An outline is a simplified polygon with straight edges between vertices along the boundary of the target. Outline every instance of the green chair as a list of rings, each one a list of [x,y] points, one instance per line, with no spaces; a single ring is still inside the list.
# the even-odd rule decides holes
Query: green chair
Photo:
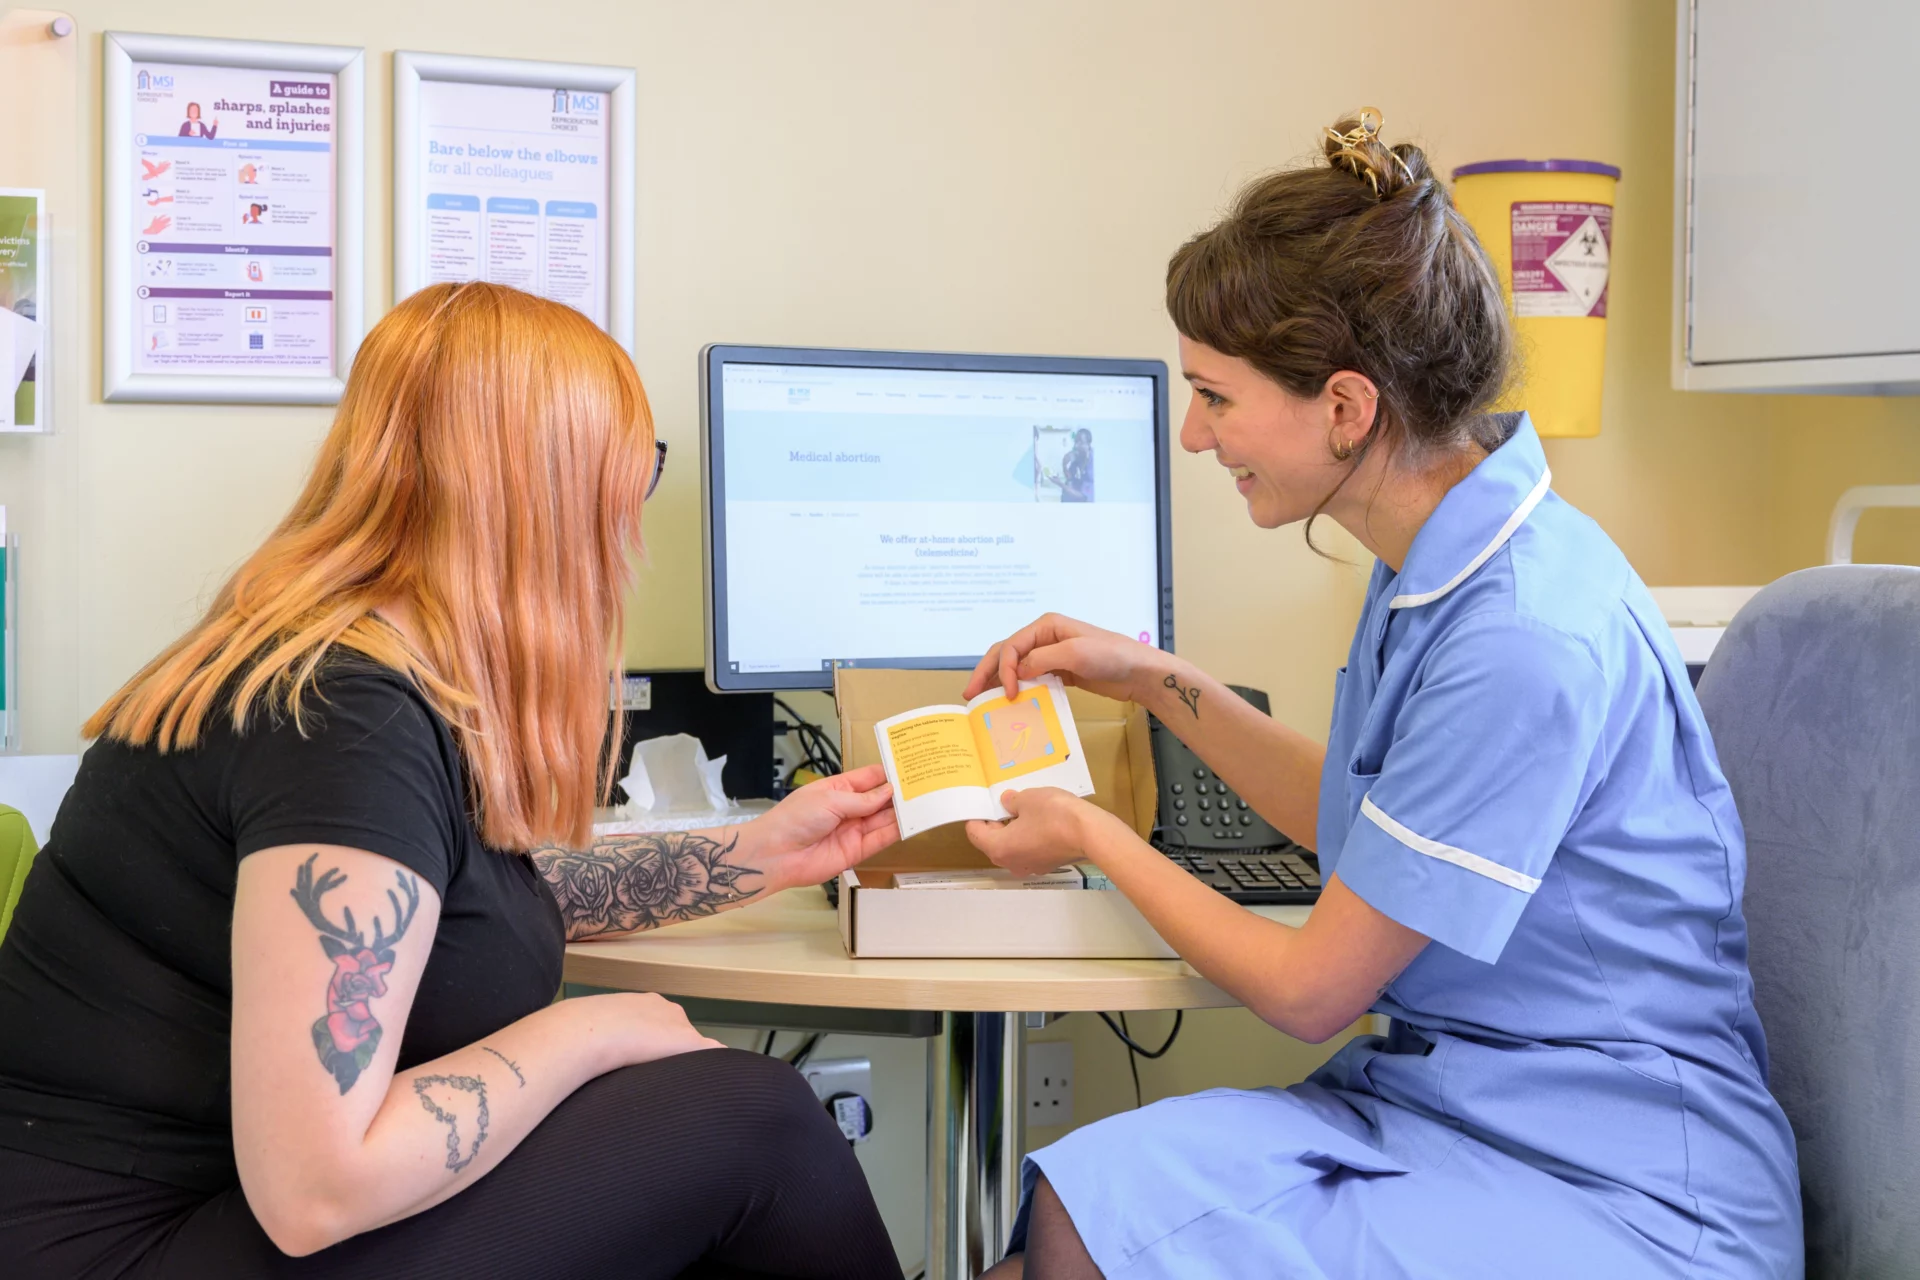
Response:
[[[0,938],[4,937],[27,876],[28,870],[38,850],[38,844],[25,816],[19,810],[0,804]]]

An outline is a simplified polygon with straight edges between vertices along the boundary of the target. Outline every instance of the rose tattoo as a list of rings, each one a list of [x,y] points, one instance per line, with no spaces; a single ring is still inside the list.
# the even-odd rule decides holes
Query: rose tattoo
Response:
[[[405,933],[419,906],[417,878],[397,871],[398,892],[386,890],[394,911],[395,929],[389,936],[376,916],[370,942],[356,926],[351,908],[342,908],[343,924],[327,919],[320,899],[348,878],[335,867],[314,876],[315,853],[298,869],[291,895],[320,934],[321,947],[336,965],[327,990],[327,1014],[312,1024],[312,1038],[322,1065],[331,1073],[344,1095],[372,1060],[383,1031],[368,1002],[387,993],[386,976],[395,962],[393,948]]]
[[[327,995],[329,1013],[324,1022],[336,1053],[351,1053],[379,1033],[379,1023],[372,1017],[367,1000],[387,994],[384,976],[391,967],[391,961],[382,962],[369,948],[355,953],[342,953],[333,957],[336,967]]]
[[[737,836],[722,844],[697,832],[662,832],[597,837],[591,850],[574,850],[546,847],[533,851],[532,859],[558,904],[570,941],[625,932],[713,914],[723,906],[753,895],[761,872],[727,861],[737,845]]]

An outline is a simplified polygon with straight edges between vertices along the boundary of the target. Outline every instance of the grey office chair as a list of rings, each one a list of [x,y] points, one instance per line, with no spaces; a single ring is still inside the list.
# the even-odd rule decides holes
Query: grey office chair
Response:
[[[1920,1259],[1920,567],[1848,565],[1809,569],[1771,584],[1739,613],[1711,657],[1697,690],[1746,830],[1749,858],[1745,903],[1756,1001],[1771,1050],[1771,1086],[1797,1136],[1810,1280],[1863,1280],[1916,1275]]]

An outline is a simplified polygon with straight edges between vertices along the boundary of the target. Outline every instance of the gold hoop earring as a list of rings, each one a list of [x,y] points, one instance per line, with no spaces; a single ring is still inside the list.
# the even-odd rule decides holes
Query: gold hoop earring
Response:
[[[1344,440],[1337,443],[1330,443],[1330,450],[1336,461],[1344,462],[1349,460],[1357,453],[1361,446],[1361,440]]]

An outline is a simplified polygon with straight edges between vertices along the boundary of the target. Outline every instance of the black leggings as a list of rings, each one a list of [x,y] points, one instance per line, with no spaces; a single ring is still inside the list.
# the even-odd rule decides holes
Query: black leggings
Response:
[[[301,1259],[283,1256],[261,1231],[238,1186],[212,1195],[0,1149],[0,1272],[15,1280],[246,1278],[464,1280],[647,1280],[686,1277],[900,1278],[900,1269],[861,1170],[844,1139],[797,1072],[779,1060],[728,1048],[686,1054],[602,1075],[566,1100],[490,1173],[438,1206]]]

